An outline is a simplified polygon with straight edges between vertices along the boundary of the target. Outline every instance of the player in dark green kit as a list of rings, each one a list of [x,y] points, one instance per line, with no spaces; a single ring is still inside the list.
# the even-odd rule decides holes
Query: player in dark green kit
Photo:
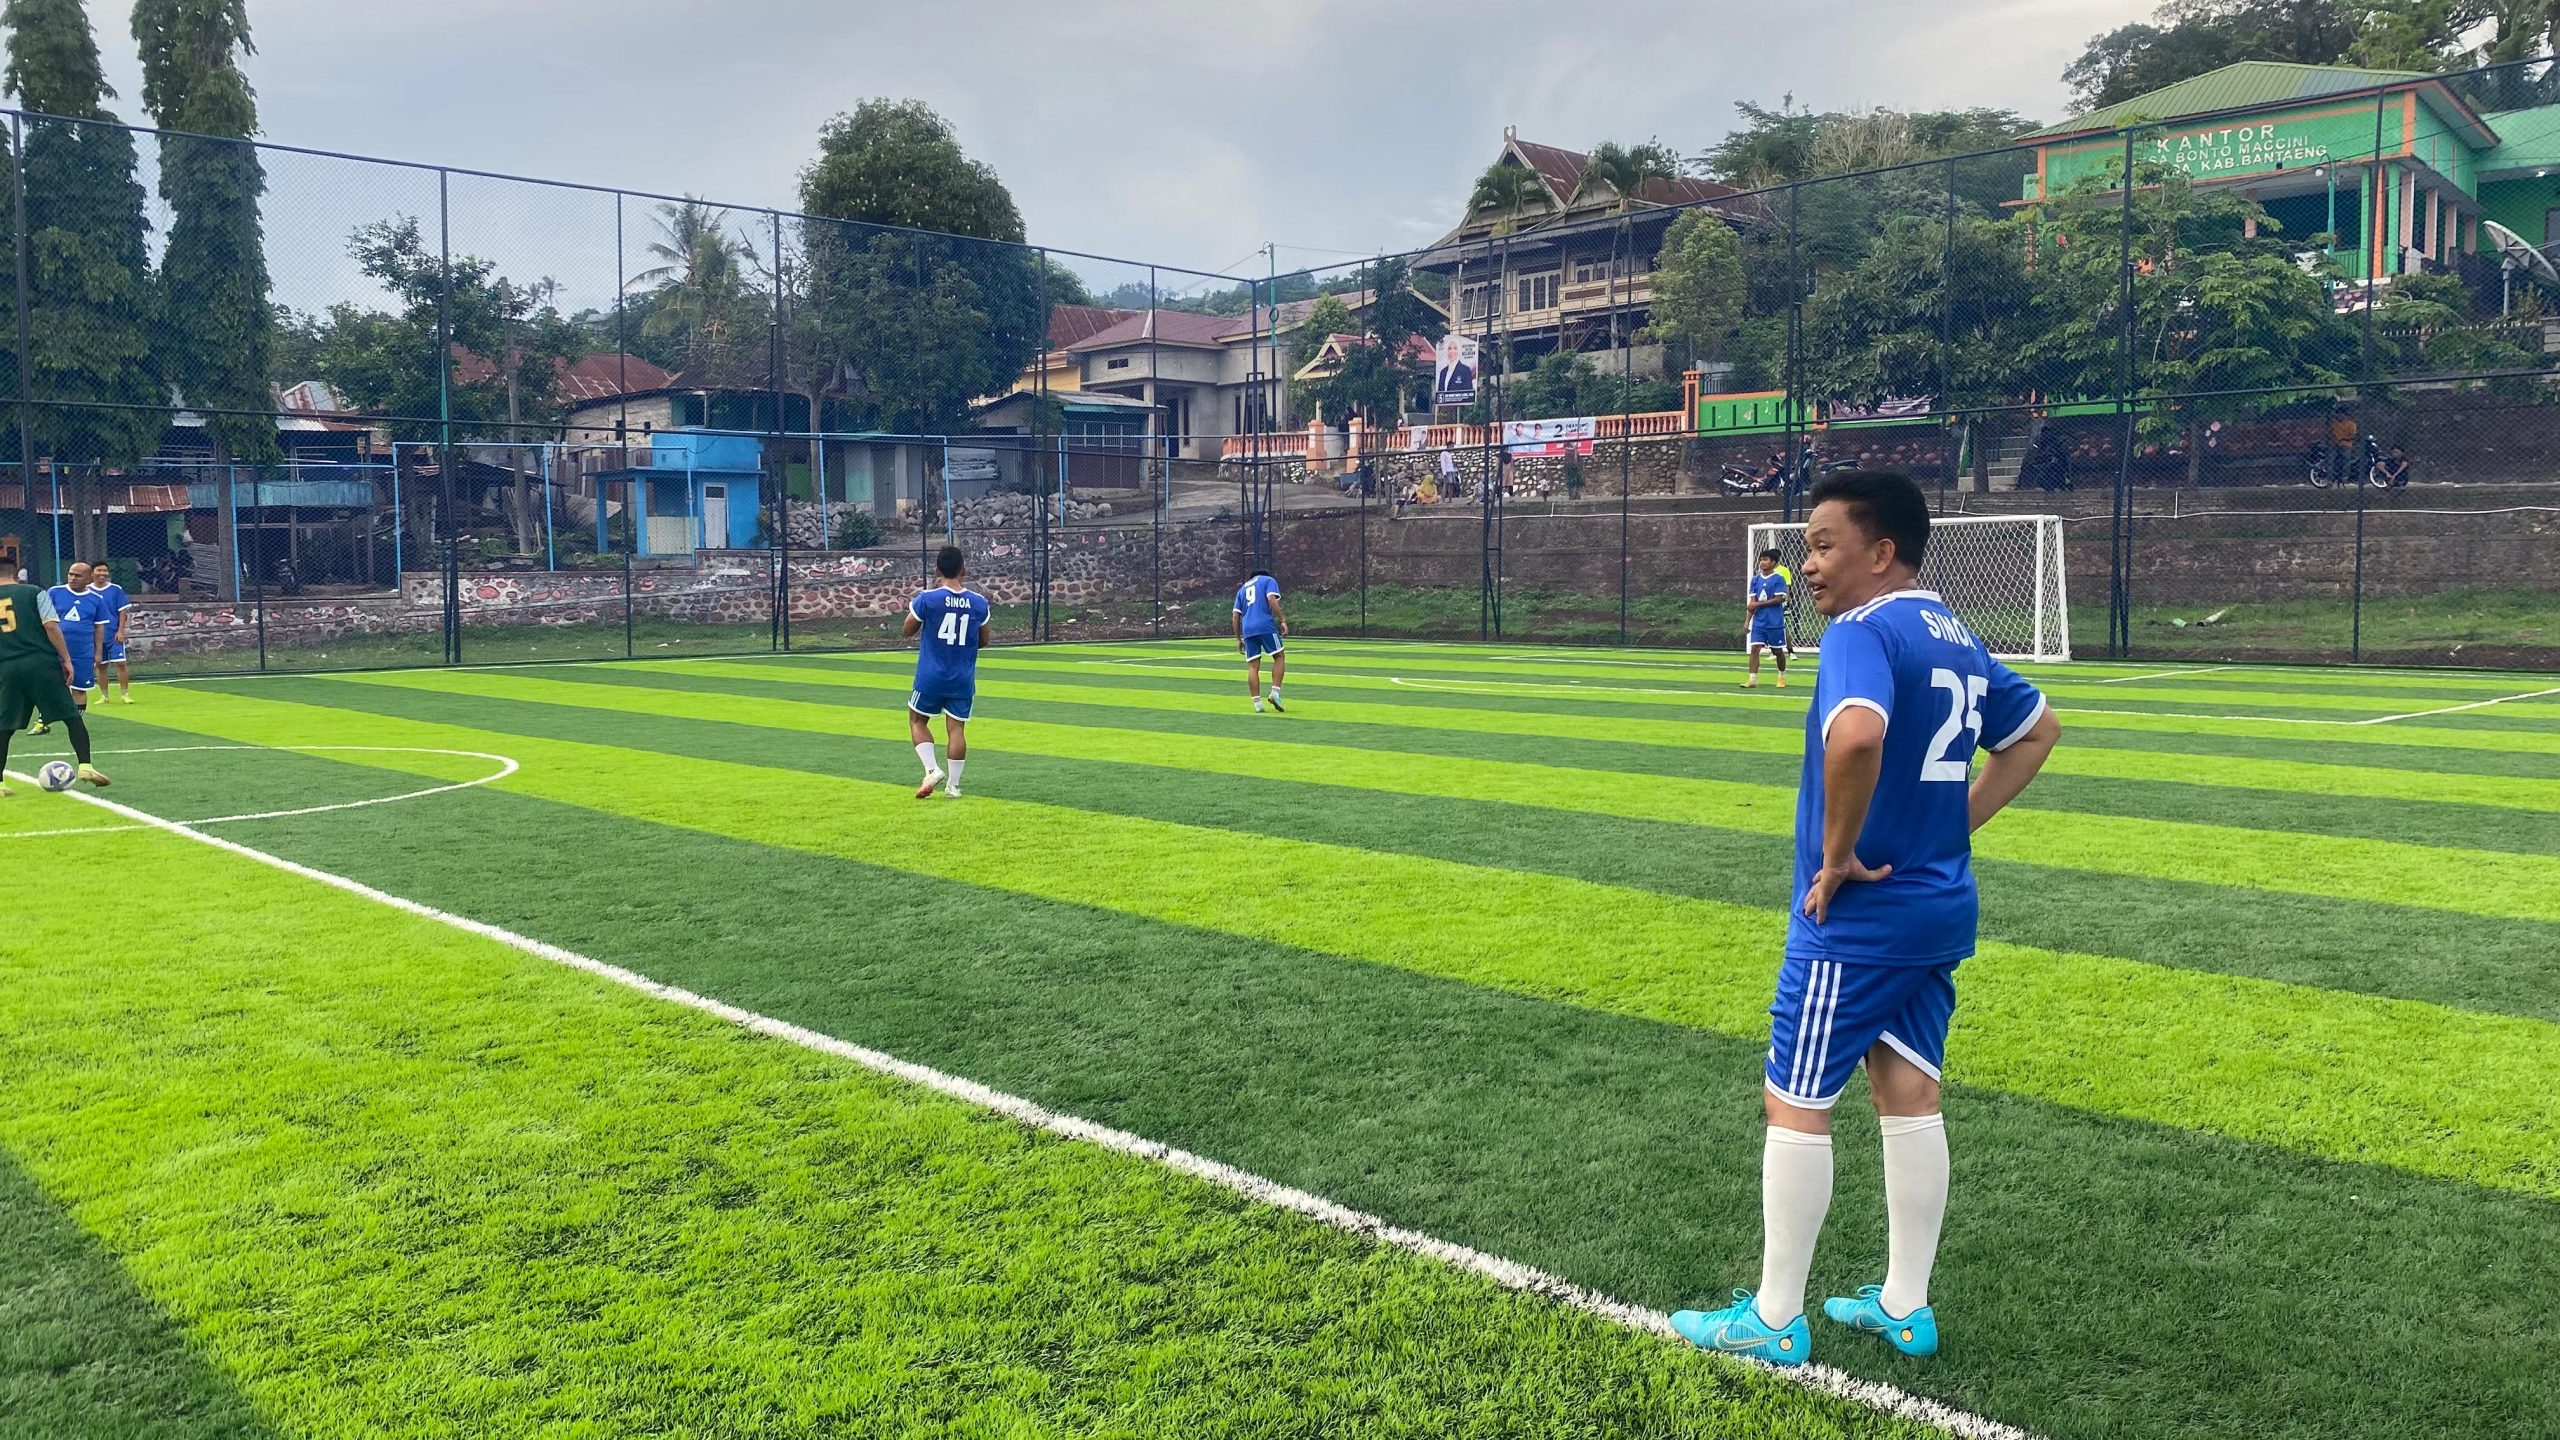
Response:
[[[78,762],[78,779],[103,788],[110,781],[91,764],[90,734],[71,694],[72,660],[54,608],[44,592],[31,584],[0,584],[0,773],[5,771],[10,743],[16,732],[26,726],[32,710],[50,722],[64,724]],[[4,783],[0,785],[0,797],[10,793]]]

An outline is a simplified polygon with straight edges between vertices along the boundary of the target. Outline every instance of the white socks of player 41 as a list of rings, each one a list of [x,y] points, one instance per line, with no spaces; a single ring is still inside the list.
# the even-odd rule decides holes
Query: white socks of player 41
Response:
[[[1880,1298],[1887,1315],[1902,1317],[1927,1304],[1928,1286],[1941,1233],[1949,1186],[1950,1158],[1942,1114],[1880,1117],[1889,1226],[1889,1267]]]
[[[947,767],[949,786],[956,791],[959,787],[965,760],[956,756],[949,759]]]
[[[917,743],[914,747],[923,765],[925,773],[929,775],[940,773],[941,768],[937,762],[935,745],[930,741]]]
[[[1833,1185],[1833,1152],[1831,1136],[1770,1126],[1765,1135],[1763,1169],[1764,1257],[1761,1281],[1755,1297],[1759,1317],[1770,1326],[1782,1328],[1801,1316],[1812,1258],[1831,1201]]]

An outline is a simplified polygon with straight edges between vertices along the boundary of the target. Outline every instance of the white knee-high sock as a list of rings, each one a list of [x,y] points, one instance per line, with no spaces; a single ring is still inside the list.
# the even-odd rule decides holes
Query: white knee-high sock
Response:
[[[1881,1299],[1887,1313],[1899,1318],[1925,1305],[1949,1190],[1950,1158],[1942,1115],[1880,1117],[1889,1223],[1889,1261]]]
[[[960,785],[962,773],[965,763],[963,758],[955,756],[948,760],[947,770],[950,785],[955,789]]]
[[[1801,1315],[1813,1254],[1831,1200],[1833,1185],[1833,1153],[1831,1136],[1770,1126],[1765,1134],[1763,1172],[1764,1253],[1762,1277],[1755,1298],[1760,1319],[1773,1326],[1786,1326]]]
[[[923,765],[925,773],[930,774],[937,772],[940,768],[937,762],[934,743],[930,741],[916,743],[914,747]]]

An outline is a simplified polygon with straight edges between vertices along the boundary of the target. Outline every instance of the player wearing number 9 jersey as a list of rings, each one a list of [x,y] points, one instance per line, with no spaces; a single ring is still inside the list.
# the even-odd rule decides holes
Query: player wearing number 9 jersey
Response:
[[[1830,1109],[1862,1062],[1881,1118],[1889,1245],[1884,1282],[1826,1302],[1825,1315],[1911,1356],[1935,1353],[1939,1329],[1926,1295],[1947,1197],[1948,1155],[1938,1087],[1959,963],[1975,951],[1977,903],[1968,836],[2025,789],[2060,736],[2057,724],[2038,690],[1992,656],[1942,600],[1916,583],[1930,528],[1925,498],[1908,477],[1877,471],[1828,476],[1812,489],[1803,580],[1816,608],[1833,622],[1823,634],[1800,783],[1792,910],[1764,1067],[1763,1268],[1760,1287],[1724,1310],[1675,1314],[1674,1327],[1698,1345],[1790,1365],[1804,1362],[1811,1340],[1802,1315],[1807,1275],[1832,1191]],[[1989,752],[1979,777],[1971,769],[1977,750]]]
[[[919,640],[917,666],[909,703],[911,737],[924,768],[924,779],[916,794],[919,799],[929,798],[948,775],[948,797],[958,799],[966,752],[965,729],[973,708],[976,662],[992,607],[987,597],[966,587],[964,553],[956,546],[944,546],[937,556],[936,569],[943,583],[914,597],[902,628],[902,637]],[[945,719],[948,741],[948,770],[937,764],[929,721],[937,715]]]

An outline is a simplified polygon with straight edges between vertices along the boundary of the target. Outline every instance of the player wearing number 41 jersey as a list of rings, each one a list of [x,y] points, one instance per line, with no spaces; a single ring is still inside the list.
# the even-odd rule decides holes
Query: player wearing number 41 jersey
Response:
[[[1818,611],[1828,617],[1808,722],[1796,828],[1795,893],[1764,1068],[1763,1267],[1760,1286],[1723,1310],[1678,1312],[1672,1324],[1697,1345],[1789,1365],[1804,1363],[1811,1345],[1802,1302],[1832,1188],[1830,1110],[1858,1066],[1865,1063],[1883,1137],[1889,1256],[1883,1282],[1825,1302],[1825,1315],[1911,1356],[1935,1353],[1939,1327],[1926,1295],[1947,1197],[1949,1168],[1939,1082],[1959,965],[1976,947],[1977,899],[1968,837],[2025,789],[2060,736],[2039,691],[1992,656],[1940,597],[1915,585],[1930,526],[1920,489],[1901,474],[1856,472],[1826,478],[1812,489],[1802,579]]]
[[[937,555],[936,570],[943,583],[914,597],[902,628],[902,638],[919,639],[918,660],[909,705],[911,737],[925,771],[916,798],[927,799],[947,780],[947,797],[958,799],[966,752],[965,732],[974,702],[975,666],[992,607],[987,597],[966,587],[964,554],[957,546],[946,546]],[[945,720],[948,743],[948,770],[937,764],[929,720],[938,715]]]

